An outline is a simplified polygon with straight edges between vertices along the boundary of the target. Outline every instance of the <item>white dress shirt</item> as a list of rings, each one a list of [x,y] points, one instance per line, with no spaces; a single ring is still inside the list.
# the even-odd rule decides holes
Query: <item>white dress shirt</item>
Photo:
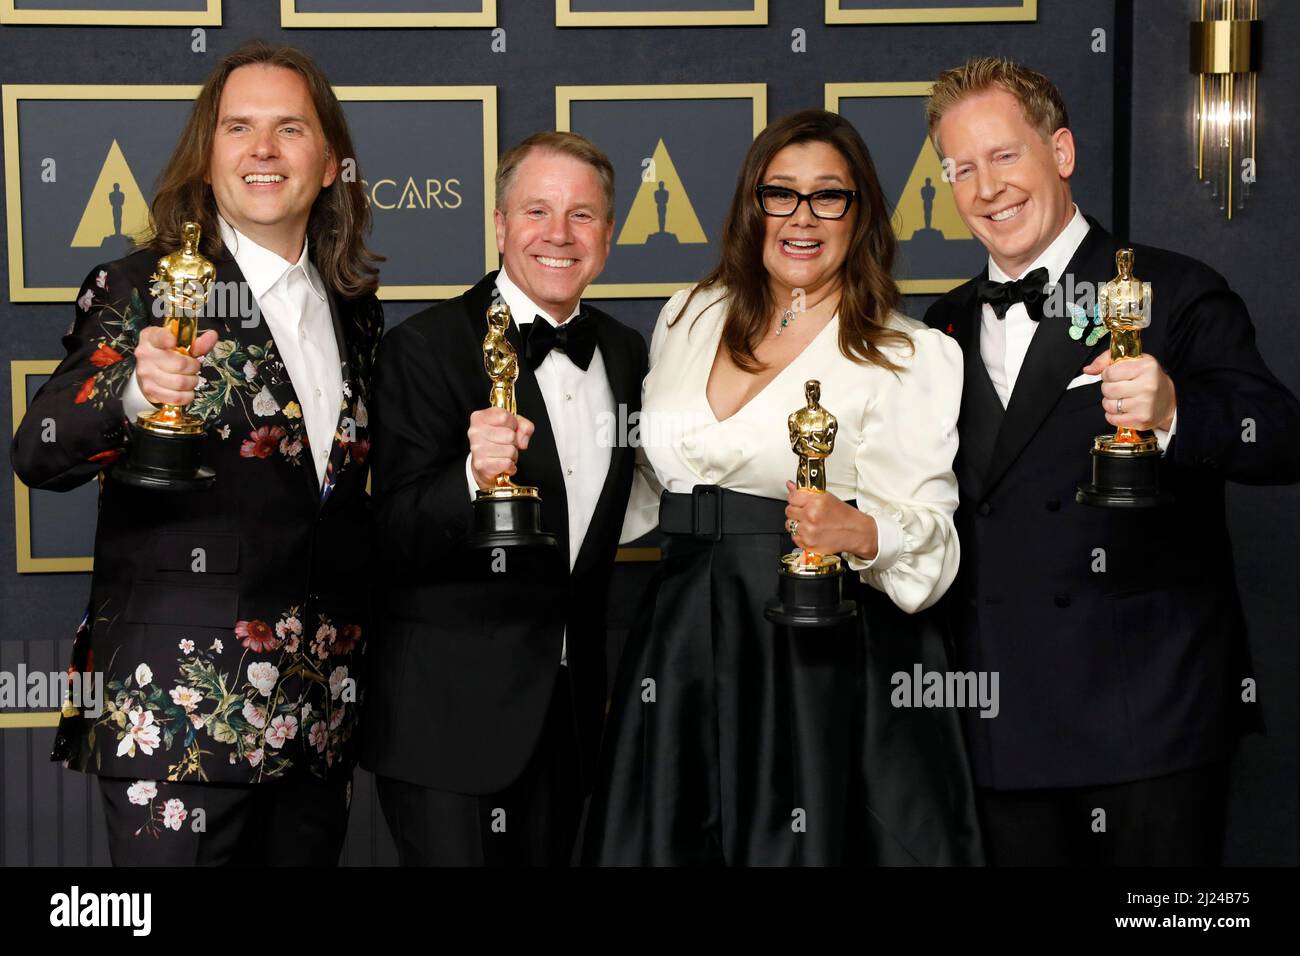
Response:
[[[837,417],[838,429],[833,452],[826,461],[826,490],[875,518],[878,530],[878,552],[870,561],[847,554],[847,563],[868,585],[883,592],[908,614],[935,603],[956,576],[961,551],[953,520],[959,493],[952,467],[958,445],[957,422],[963,378],[962,350],[953,338],[894,312],[888,325],[911,338],[912,351],[891,343],[882,347],[901,372],[848,360],[839,349],[837,315],[759,392],[730,417],[718,421],[707,400],[707,385],[723,330],[726,308],[717,304],[722,290],[698,292],[688,311],[670,326],[690,292],[682,289],[662,309],[652,340],[649,373],[645,379],[636,475],[622,531],[624,543],[653,530],[658,521],[659,492],[689,493],[695,485],[714,484],[741,493],[784,501],[797,464],[785,426],[790,413],[805,404],[805,382],[815,378],[821,382],[821,403]]]
[[[308,257],[308,241],[305,237],[299,260],[293,264],[247,238],[218,216],[221,239],[234,258],[253,295],[296,394],[319,483],[323,483],[344,397],[341,361],[326,293],[320,276]],[[154,407],[143,394],[134,374],[123,396],[124,412],[130,420]]]
[[[980,354],[991,381],[1005,409],[1008,405],[1031,341],[1042,322],[1031,319],[1025,303],[1017,302],[1009,307],[1001,320],[989,303],[983,303],[980,342]],[[1076,204],[1072,218],[1047,248],[1017,276],[1010,276],[1000,268],[990,255],[987,271],[989,280],[1002,283],[1015,280],[1037,268],[1047,268],[1050,285],[1058,285],[1067,267],[1091,228]],[[1161,451],[1166,448],[1176,426],[1176,411],[1170,430],[1154,429]],[[1079,375],[1069,386],[1084,385],[1100,380],[1100,376]],[[1057,334],[1066,334],[1062,328]]]
[[[611,461],[611,447],[598,441],[601,418],[614,412],[614,398],[598,346],[585,372],[561,350],[552,349],[534,372],[545,405],[564,479],[568,517],[569,566],[572,571],[598,502]],[[516,326],[522,328],[539,318],[557,327],[561,324],[539,307],[511,280],[503,266],[498,275],[496,285],[502,299],[509,308]],[[467,457],[466,468],[468,486],[472,499],[479,488],[471,467],[472,457]],[[567,663],[567,636],[562,651],[561,664]],[[572,319],[580,310],[579,304],[565,321]]]

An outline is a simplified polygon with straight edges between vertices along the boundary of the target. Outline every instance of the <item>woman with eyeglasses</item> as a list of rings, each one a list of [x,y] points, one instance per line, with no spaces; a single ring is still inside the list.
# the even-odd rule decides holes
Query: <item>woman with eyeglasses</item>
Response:
[[[929,611],[955,577],[960,552],[952,518],[959,498],[952,468],[964,365],[956,343],[895,311],[901,296],[891,273],[896,245],[888,211],[868,149],[850,124],[835,114],[813,109],[784,117],[759,134],[746,156],[724,226],[720,264],[701,282],[672,296],[658,318],[644,390],[638,479],[623,530],[626,542],[658,526],[665,535],[664,557],[625,647],[614,689],[583,851],[584,863],[607,865],[687,865],[966,864],[982,860],[971,787],[955,709],[924,706],[920,679],[949,672],[942,631]],[[832,627],[785,627],[767,620],[763,608],[777,593],[781,557],[796,547],[843,558],[843,596],[856,604],[856,618]],[[827,494],[798,490],[787,419],[814,396],[820,382],[820,404],[838,420],[833,450],[823,462]]]

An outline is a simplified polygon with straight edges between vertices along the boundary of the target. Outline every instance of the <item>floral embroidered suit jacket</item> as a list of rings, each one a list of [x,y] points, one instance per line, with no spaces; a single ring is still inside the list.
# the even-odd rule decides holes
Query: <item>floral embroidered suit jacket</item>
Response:
[[[265,320],[240,305],[243,276],[228,252],[216,261],[216,280],[237,295],[210,299],[199,328],[218,330],[219,343],[201,361],[202,380],[190,410],[209,425],[203,461],[217,473],[211,490],[174,492],[135,489],[110,477],[130,438],[121,399],[135,366],[134,351],[141,329],[156,323],[150,277],[159,256],[142,251],[92,270],[77,301],[74,325],[63,340],[67,355],[36,396],[14,438],[11,456],[16,474],[34,489],[68,490],[99,476],[101,491],[90,600],[76,637],[71,670],[104,673],[106,707],[97,718],[66,704],[52,756],[89,773],[157,780],[250,784],[304,771],[323,776],[351,771],[353,732],[362,690],[356,683],[368,625],[367,570],[370,548],[367,478],[369,377],[383,326],[382,308],[372,294],[349,301],[331,293],[330,305],[342,368],[344,395],[323,485],[318,479],[297,396]]]

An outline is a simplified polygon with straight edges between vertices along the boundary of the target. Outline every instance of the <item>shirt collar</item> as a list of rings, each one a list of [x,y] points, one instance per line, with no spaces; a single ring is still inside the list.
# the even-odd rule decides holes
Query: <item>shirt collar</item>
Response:
[[[235,259],[255,298],[259,300],[291,272],[298,269],[306,277],[309,287],[322,302],[326,300],[323,284],[315,267],[308,256],[309,239],[304,237],[303,247],[298,261],[291,263],[245,236],[218,214],[218,223],[222,241]]]
[[[515,283],[509,276],[503,264],[497,275],[496,286],[506,304],[510,309],[513,318],[517,326],[529,324],[539,315],[556,328],[559,324],[543,309],[537,306]],[[571,319],[582,310],[580,301],[565,321]]]
[[[1058,284],[1062,274],[1091,227],[1075,203],[1073,217],[1053,241],[1021,274],[1022,277],[1035,268],[1046,267],[1049,273],[1049,284]],[[1010,281],[1010,277],[998,266],[990,255],[988,262],[988,278],[993,281],[1000,282]]]

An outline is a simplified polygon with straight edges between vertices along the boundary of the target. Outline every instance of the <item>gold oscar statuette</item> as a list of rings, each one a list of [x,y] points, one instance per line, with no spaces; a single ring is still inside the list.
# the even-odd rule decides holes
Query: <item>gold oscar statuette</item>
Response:
[[[212,469],[201,464],[206,436],[204,421],[180,406],[164,405],[153,412],[142,413],[130,427],[131,441],[128,457],[112,472],[115,479],[137,487],[164,490],[194,490],[210,486],[216,478]],[[162,297],[165,303],[164,324],[176,338],[178,351],[188,355],[196,337],[199,319],[215,278],[215,266],[199,250],[201,231],[197,222],[185,222],[182,229],[183,248],[161,257],[151,278],[153,295]]]
[[[477,489],[474,504],[474,529],[465,541],[468,547],[479,548],[536,546],[555,547],[556,537],[541,530],[541,498],[537,487],[514,484],[506,473],[496,475],[491,489]],[[506,336],[513,320],[508,305],[498,299],[487,309],[487,332],[482,344],[483,365],[490,382],[489,405],[517,415],[515,384],[520,373],[518,354]]]
[[[800,548],[782,557],[778,575],[778,596],[767,603],[764,616],[777,623],[797,627],[826,627],[835,625],[856,616],[855,602],[841,599],[843,567],[839,555],[819,553]],[[832,453],[838,428],[836,417],[820,404],[820,383],[814,379],[805,383],[806,404],[789,415],[787,424],[791,449],[797,457],[795,484],[801,490],[817,494],[827,494],[825,461]]]
[[[1081,503],[1102,507],[1146,508],[1160,505],[1166,500],[1159,487],[1159,465],[1162,455],[1156,437],[1119,425],[1114,434],[1097,435],[1092,446],[1092,482],[1078,488],[1075,499]],[[1117,275],[1101,288],[1098,295],[1098,315],[1109,332],[1110,356],[1113,362],[1130,361],[1142,355],[1141,331],[1151,323],[1152,286],[1133,275],[1134,254],[1132,249],[1124,248],[1115,252]]]

